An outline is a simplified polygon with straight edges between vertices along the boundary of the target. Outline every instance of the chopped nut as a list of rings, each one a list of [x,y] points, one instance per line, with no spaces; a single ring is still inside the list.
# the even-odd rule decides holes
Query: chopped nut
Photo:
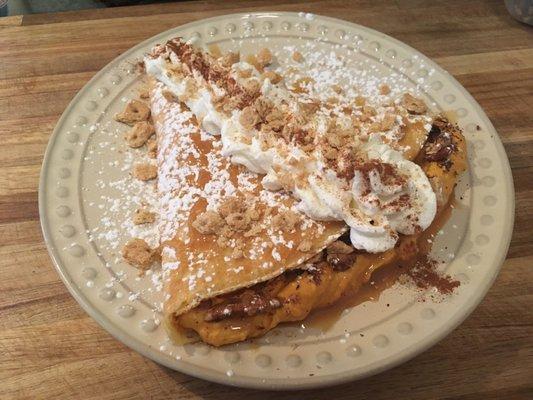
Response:
[[[409,113],[414,114],[422,114],[427,111],[427,107],[423,100],[415,97],[408,93],[405,93],[401,100],[401,104]]]
[[[221,230],[224,225],[224,221],[218,213],[213,211],[206,211],[198,215],[192,224],[195,229],[199,232],[203,234],[212,234],[217,233]]]
[[[134,214],[133,218],[133,222],[135,225],[139,225],[149,223],[153,223],[155,220],[155,213],[145,210],[141,209],[137,209]]]
[[[385,84],[381,84],[379,88],[379,90],[380,94],[385,95],[389,94],[391,91],[390,87],[389,86]]]
[[[136,238],[131,240],[123,247],[122,252],[122,257],[130,264],[136,267],[144,270],[149,268],[153,260],[154,252],[145,241],[141,239]]]
[[[254,107],[248,106],[243,109],[238,120],[245,129],[250,130],[254,129],[255,127],[260,121],[259,115]]]
[[[351,246],[347,244],[340,240],[338,240],[330,244],[327,248],[327,253],[330,254],[348,254],[352,253],[355,249]]]
[[[135,122],[145,121],[149,119],[150,115],[150,108],[144,103],[138,100],[131,100],[126,106],[122,112],[115,115],[115,120],[132,126]]]
[[[292,59],[297,62],[299,63],[303,61],[304,59],[303,55],[298,51],[294,51],[292,55]]]
[[[260,65],[264,67],[272,63],[272,54],[268,48],[262,48],[258,53],[256,57],[257,60]]]
[[[154,179],[157,177],[157,168],[155,165],[147,164],[136,164],[134,167],[133,172],[133,176],[138,179],[142,181],[146,181]]]
[[[126,141],[129,146],[133,148],[137,148],[143,146],[147,141],[155,132],[153,125],[149,122],[145,121],[141,121],[134,124],[130,131],[127,132],[126,137]]]
[[[261,76],[261,77],[263,80],[268,79],[272,84],[276,84],[279,83],[282,79],[281,75],[280,75],[273,71],[265,71]]]
[[[312,243],[309,239],[305,239],[301,241],[297,248],[298,251],[303,252],[310,252],[310,251],[312,247]]]

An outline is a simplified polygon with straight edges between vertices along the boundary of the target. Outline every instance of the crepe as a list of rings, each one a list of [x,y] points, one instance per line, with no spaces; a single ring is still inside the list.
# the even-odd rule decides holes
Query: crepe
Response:
[[[295,210],[295,200],[287,194],[268,191],[263,188],[257,175],[249,172],[242,166],[231,164],[228,159],[221,155],[219,139],[201,132],[194,117],[186,107],[167,93],[161,83],[152,82],[150,94],[152,116],[157,135],[158,149],[158,190],[160,198],[160,230],[162,241],[162,265],[166,274],[164,314],[165,323],[172,337],[177,338],[183,335],[173,321],[178,316],[195,307],[205,300],[268,280],[296,267],[334,241],[348,228],[341,222],[322,222],[314,221]],[[194,224],[198,217],[207,210],[218,210],[229,198],[245,206],[241,216],[254,210],[253,219],[244,230],[233,230],[226,243],[221,231],[214,234],[202,234]],[[240,254],[235,254],[235,248],[240,246]]]
[[[348,230],[342,222],[316,222],[295,210],[295,200],[284,192],[272,192],[264,189],[257,174],[246,171],[244,167],[230,163],[229,159],[221,155],[219,138],[201,132],[192,113],[168,92],[163,84],[151,82],[151,109],[158,140],[158,189],[161,201],[160,230],[162,238],[162,261],[166,282],[165,286],[164,321],[170,336],[175,342],[183,342],[186,332],[195,331],[207,343],[218,346],[260,336],[282,322],[302,320],[313,310],[331,305],[344,295],[357,291],[377,269],[402,260],[413,260],[420,255],[418,244],[427,240],[425,235],[403,236],[395,248],[381,254],[347,251],[337,239]],[[443,165],[427,143],[417,161],[427,174],[438,197],[439,212],[443,211],[452,195],[458,174],[465,169],[466,150],[461,133],[445,120],[436,118],[433,127],[445,132],[453,148]],[[246,230],[233,232],[226,245],[219,243],[222,232],[207,234],[199,232],[195,222],[206,209],[217,210],[229,199],[241,199],[247,211],[257,209],[259,216]],[[279,217],[289,212],[297,221],[280,218],[288,227],[279,224]],[[244,242],[241,254],[235,254],[235,248]],[[301,243],[312,244],[301,251]],[[430,136],[428,143],[438,140]],[[254,231],[253,226],[263,227]]]

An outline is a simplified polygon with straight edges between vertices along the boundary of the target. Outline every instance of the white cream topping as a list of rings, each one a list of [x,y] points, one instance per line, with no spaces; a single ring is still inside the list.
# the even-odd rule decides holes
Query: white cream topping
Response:
[[[198,91],[192,96],[187,96],[184,102],[201,123],[202,128],[208,133],[221,136],[222,154],[230,158],[233,163],[241,164],[253,172],[265,175],[262,182],[264,187],[270,190],[279,190],[282,186],[279,172],[287,173],[291,176],[305,176],[305,185],[297,182],[291,193],[300,200],[297,208],[314,220],[343,220],[350,226],[350,237],[354,247],[371,252],[382,252],[393,248],[398,239],[398,234],[408,235],[427,228],[433,220],[436,213],[436,197],[424,172],[417,164],[403,158],[402,154],[383,142],[378,134],[371,134],[368,141],[357,143],[358,152],[365,154],[368,159],[390,164],[397,175],[402,177],[401,183],[390,183],[375,170],[367,171],[368,180],[362,171],[356,170],[351,182],[338,178],[335,172],[327,167],[318,150],[312,152],[311,156],[293,145],[287,145],[283,148],[276,147],[262,148],[259,131],[245,129],[239,121],[242,112],[236,108],[229,117],[215,109],[208,86],[217,94],[221,89],[206,81],[195,71],[193,75]],[[147,73],[163,83],[179,98],[185,94],[187,86],[184,79],[171,78],[167,68],[167,62],[163,57],[155,58],[146,57],[145,64]],[[288,89],[265,80],[260,93],[274,103],[276,107],[294,110],[298,107],[293,95]],[[327,131],[327,121],[324,116],[317,115],[306,126],[311,127],[320,135]],[[240,62],[232,66],[232,75],[239,82],[243,80],[235,74],[236,69],[252,69],[252,77],[246,79],[257,79],[259,74],[253,66]],[[180,63],[172,53],[171,57],[172,63]],[[299,160],[299,163],[288,163],[289,159]],[[350,123],[348,119],[342,122],[348,127]]]

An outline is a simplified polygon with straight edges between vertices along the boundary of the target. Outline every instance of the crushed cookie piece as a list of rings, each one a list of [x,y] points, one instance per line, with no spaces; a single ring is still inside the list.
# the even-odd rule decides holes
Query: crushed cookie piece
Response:
[[[256,58],[259,64],[264,67],[272,63],[272,55],[271,51],[267,48],[262,48],[257,54]]]
[[[297,62],[300,63],[304,60],[304,58],[302,54],[298,51],[294,51],[292,54],[292,59]]]
[[[272,84],[276,84],[282,81],[282,76],[277,73],[273,71],[266,71],[261,75],[261,79],[263,80],[268,79]]]
[[[248,130],[250,130],[254,129],[256,125],[260,122],[260,118],[259,115],[254,107],[250,106],[248,106],[243,109],[239,117],[239,121],[244,128]]]
[[[389,86],[386,84],[381,84],[379,88],[379,91],[381,95],[386,95],[390,94],[391,90]]]
[[[262,120],[265,120],[267,115],[270,113],[273,107],[273,104],[269,101],[260,97],[254,101],[254,108],[255,108],[259,116]]]
[[[126,134],[126,141],[129,147],[134,148],[138,148],[144,145],[147,141],[155,132],[153,125],[149,122],[145,121],[141,121],[134,124],[132,128]]]
[[[298,251],[306,253],[311,251],[312,245],[312,241],[308,239],[305,239],[301,241],[297,248]]]
[[[221,57],[220,60],[221,65],[225,67],[230,67],[234,64],[240,61],[240,53],[238,52],[228,52]]]
[[[154,251],[143,239],[136,238],[129,241],[122,249],[122,256],[126,262],[140,269],[145,270],[149,268],[153,260],[154,256]]]
[[[332,90],[336,93],[339,94],[341,94],[343,91],[342,87],[337,84],[335,84],[331,86]]]
[[[139,91],[139,97],[142,99],[148,99],[149,97],[149,90],[145,88],[144,88]]]
[[[256,79],[249,79],[242,83],[242,86],[245,92],[250,96],[257,96],[260,92],[261,83]]]
[[[255,67],[258,71],[262,71],[263,69],[263,65],[260,63],[258,61],[255,55],[251,54],[250,54],[245,57],[245,62]]]
[[[272,226],[274,230],[278,231],[289,232],[293,231],[300,220],[299,216],[294,212],[290,210],[281,211],[272,218]]]
[[[237,70],[237,75],[241,78],[246,79],[251,77],[252,75],[252,69],[245,69],[241,70]]]
[[[208,46],[208,51],[210,55],[214,58],[218,58],[222,57],[222,53],[220,47],[216,44],[212,44]]]
[[[396,121],[396,117],[394,114],[388,113],[384,115],[382,120],[380,124],[380,129],[384,131],[390,130],[394,125]]]
[[[205,211],[197,216],[192,224],[195,229],[199,232],[203,234],[212,234],[216,233],[221,230],[224,225],[224,221],[218,213],[213,211]]]
[[[132,125],[137,122],[143,121],[147,121],[150,116],[150,108],[144,103],[138,100],[131,100],[126,106],[123,111],[115,115],[115,119],[116,121],[130,125]]]
[[[222,218],[225,218],[231,214],[236,213],[244,213],[246,209],[246,205],[245,201],[241,197],[233,196],[234,197],[229,197],[224,200],[219,206],[218,211]]]
[[[225,221],[228,225],[228,226],[234,230],[238,231],[242,231],[247,230],[250,224],[250,218],[244,213],[235,212],[230,214],[226,217],[225,216]]]
[[[156,220],[155,219],[156,214],[152,212],[145,210],[141,209],[137,209],[134,214],[133,217],[133,222],[135,225],[139,225],[143,224],[152,223]]]
[[[261,225],[257,224],[258,225],[253,225],[249,230],[244,233],[244,237],[254,237],[258,235],[263,229],[263,228]]]
[[[337,149],[333,147],[325,146],[322,151],[323,156],[328,160],[334,160],[336,159],[338,155],[338,151]]]
[[[155,165],[149,164],[136,164],[133,169],[133,176],[138,179],[142,181],[148,181],[156,178],[157,176],[157,168]]]
[[[422,114],[427,111],[427,107],[423,100],[415,97],[408,93],[405,93],[402,97],[401,101],[401,105],[411,114]]]

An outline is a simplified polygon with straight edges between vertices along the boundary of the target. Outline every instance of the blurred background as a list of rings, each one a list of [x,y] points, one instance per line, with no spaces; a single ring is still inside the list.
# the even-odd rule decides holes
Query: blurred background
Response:
[[[0,16],[32,14],[37,13],[46,13],[95,8],[113,7],[130,5],[134,5],[172,2],[172,0],[0,0]]]

